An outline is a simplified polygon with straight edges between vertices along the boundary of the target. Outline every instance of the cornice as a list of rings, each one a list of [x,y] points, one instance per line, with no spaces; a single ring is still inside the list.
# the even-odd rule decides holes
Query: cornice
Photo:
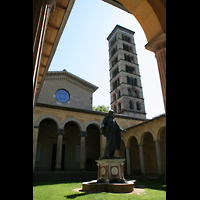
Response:
[[[84,88],[88,89],[93,92],[95,92],[98,88],[98,87],[79,77],[74,75],[74,74],[71,73],[66,71],[49,71],[46,76],[46,79],[64,79],[69,81],[81,87],[85,86]]]

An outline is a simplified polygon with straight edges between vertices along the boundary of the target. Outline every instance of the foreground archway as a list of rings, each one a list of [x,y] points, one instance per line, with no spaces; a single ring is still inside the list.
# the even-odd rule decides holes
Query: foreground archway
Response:
[[[156,154],[155,143],[154,143],[152,134],[150,132],[146,132],[144,138],[143,143],[144,143],[143,147],[144,157],[145,173],[147,175],[157,175],[158,173],[157,163]]]
[[[156,56],[159,72],[163,98],[165,109],[165,113],[166,111],[166,0],[120,0],[116,1],[112,0],[102,0],[113,5],[132,14],[138,21],[143,29],[146,36],[148,42],[145,46],[146,49],[151,51],[155,53],[155,58]]]
[[[37,147],[36,152],[35,167],[35,171],[49,171],[54,169],[55,167],[55,157],[53,157],[54,154],[53,149],[53,145],[56,144],[57,144],[57,136],[56,134],[57,130],[57,126],[55,122],[53,120],[49,119],[43,119],[40,123],[39,125],[39,129]]]
[[[63,136],[63,143],[67,144],[66,145],[65,152],[65,165],[64,169],[67,170],[79,170],[80,168],[80,130],[78,125],[74,122],[73,122],[70,121],[66,123],[64,127],[65,134]]]
[[[90,124],[87,128],[86,130],[87,134],[85,141],[86,151],[86,167],[85,169],[90,171],[92,170],[96,171],[98,170],[97,165],[95,161],[96,160],[98,160],[100,156],[100,133],[99,129],[96,125],[92,124]]]

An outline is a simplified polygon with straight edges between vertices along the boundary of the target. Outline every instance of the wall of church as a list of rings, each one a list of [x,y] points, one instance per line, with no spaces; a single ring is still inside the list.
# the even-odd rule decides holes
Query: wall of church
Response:
[[[80,108],[85,109],[92,110],[92,92],[84,87],[81,87],[81,86],[70,81],[65,78],[61,79],[46,79],[41,90],[40,95],[37,101],[39,103],[43,103],[53,105],[58,105],[66,107]],[[65,103],[62,103],[57,100],[55,94],[58,89],[64,89],[69,93],[70,97],[69,101]]]

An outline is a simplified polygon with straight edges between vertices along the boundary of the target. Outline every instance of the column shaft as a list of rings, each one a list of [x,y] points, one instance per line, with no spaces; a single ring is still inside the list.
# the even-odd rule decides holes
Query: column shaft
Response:
[[[131,170],[130,157],[130,147],[128,146],[126,146],[126,154],[127,168],[127,175],[131,175]]]
[[[34,126],[33,131],[33,172],[35,169],[35,163],[36,155],[37,147],[38,137],[39,127]]]
[[[80,136],[81,136],[80,141],[80,170],[85,170],[86,157],[85,144],[85,137],[87,136],[87,132],[85,131],[81,131]]]
[[[62,131],[61,129],[57,131],[58,136],[57,141],[57,145],[56,160],[56,171],[61,171],[61,166],[62,152],[62,144],[63,134],[65,133],[63,129]]]
[[[165,113],[166,111],[166,47],[161,49],[157,51],[156,50],[155,56],[157,60],[158,67],[160,79],[162,91],[163,98],[165,109]]]
[[[162,165],[161,155],[160,151],[160,147],[159,140],[155,140],[156,155],[157,159],[158,174],[161,175],[163,174]]]
[[[142,175],[145,175],[145,171],[144,158],[143,147],[143,143],[140,143],[139,145],[139,149],[140,161],[141,171]]]

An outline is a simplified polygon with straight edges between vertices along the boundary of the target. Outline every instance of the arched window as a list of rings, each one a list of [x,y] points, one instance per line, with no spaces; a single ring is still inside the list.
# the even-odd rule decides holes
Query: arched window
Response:
[[[118,92],[118,98],[121,96],[120,89]]]
[[[128,95],[131,96],[132,96],[131,91],[132,90],[128,89]]]
[[[127,78],[127,84],[130,84],[130,79],[128,75]]]
[[[136,89],[135,91],[135,95],[134,96],[138,98],[139,98],[139,93]]]
[[[136,103],[137,106],[137,110],[141,110],[141,106],[139,102]]]
[[[132,78],[130,78],[130,84],[133,85],[134,85],[134,79]]]
[[[133,85],[136,86],[137,86],[137,80],[138,79],[134,78]]]
[[[114,112],[117,113],[117,108],[115,104],[114,107]]]
[[[132,101],[129,101],[129,108],[132,109],[133,109],[133,106]]]
[[[118,104],[119,108],[119,111],[121,111],[121,103]]]
[[[113,101],[117,100],[116,99],[116,94],[114,93],[113,97]]]

